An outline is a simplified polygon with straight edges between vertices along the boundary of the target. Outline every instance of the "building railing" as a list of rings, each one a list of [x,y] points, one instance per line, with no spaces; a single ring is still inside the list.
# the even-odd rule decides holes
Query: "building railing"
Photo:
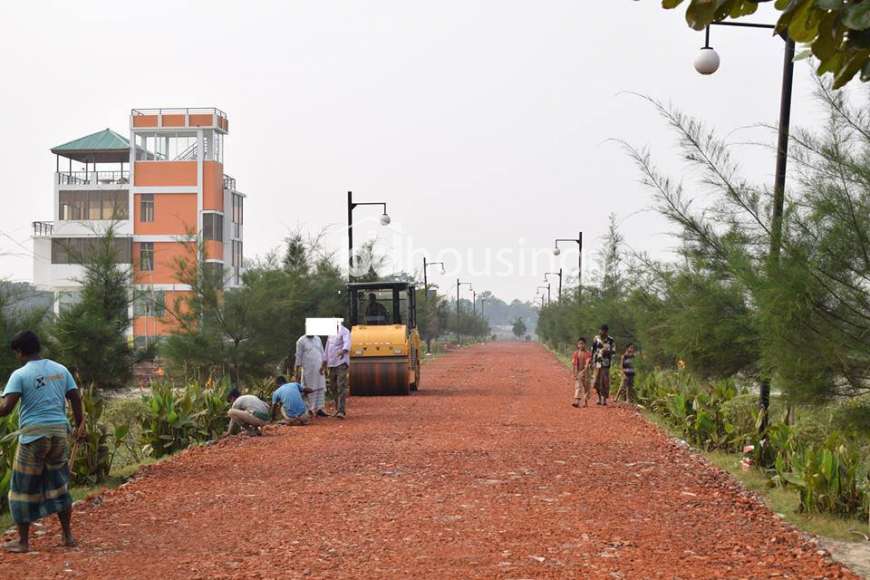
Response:
[[[152,115],[185,115],[214,114],[221,118],[227,118],[226,113],[219,109],[212,107],[208,108],[160,108],[138,109],[132,109],[131,116]]]
[[[113,171],[87,171],[57,172],[57,183],[60,185],[125,185],[130,183],[130,175],[128,170],[115,170]]]
[[[53,222],[41,221],[32,221],[33,231],[33,237],[44,238],[51,237],[53,232]]]
[[[236,179],[228,175],[224,174],[223,179],[224,189],[231,191],[236,191]]]

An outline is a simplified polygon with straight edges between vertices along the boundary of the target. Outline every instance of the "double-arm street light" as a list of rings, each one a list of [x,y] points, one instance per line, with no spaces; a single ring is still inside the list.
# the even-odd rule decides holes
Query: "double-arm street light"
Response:
[[[444,274],[445,272],[445,266],[444,262],[429,262],[425,256],[423,259],[424,293],[424,297],[427,302],[429,297],[428,292],[429,288],[428,281],[428,268],[434,266],[441,266],[441,273]]]
[[[779,117],[773,204],[771,224],[768,271],[772,276],[778,268],[782,239],[784,200],[787,168],[794,69],[795,43],[785,31],[779,34],[784,41],[783,69],[781,85]],[[713,74],[719,69],[720,57],[710,45],[710,26],[706,30],[705,43],[695,60],[695,67],[698,72],[705,75]],[[762,415],[760,423],[760,433],[766,432],[768,421],[768,413],[770,397],[770,380],[764,377],[760,385],[760,404]],[[774,30],[775,25],[723,21],[711,23],[714,25]],[[758,3],[770,0],[757,0]]]
[[[558,289],[558,300],[561,301],[562,295],[563,271],[561,267],[558,272],[551,272],[545,273],[545,282],[549,282],[549,275],[558,276],[559,280]]]
[[[380,218],[380,222],[382,226],[386,226],[391,223],[391,219],[387,212],[387,206],[385,202],[354,202],[352,192],[348,190],[347,195],[348,236],[349,266],[348,280],[353,281],[354,261],[353,226],[353,210],[359,206],[382,206],[383,212]]]
[[[578,258],[578,299],[582,290],[582,257],[583,237],[583,233],[579,231],[578,238],[574,239],[568,238],[562,238],[556,239],[553,251],[554,255],[558,256],[562,253],[559,244],[563,242],[573,242],[578,244],[579,255]]]

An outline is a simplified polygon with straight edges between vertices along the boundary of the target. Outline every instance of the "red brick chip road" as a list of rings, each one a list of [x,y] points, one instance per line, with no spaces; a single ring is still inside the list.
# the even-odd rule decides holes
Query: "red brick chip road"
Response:
[[[136,480],[78,508],[74,521],[81,547],[70,552],[59,548],[55,521],[33,541],[37,554],[0,556],[0,577],[7,578],[485,578],[662,578],[855,577],[743,491],[729,478],[675,443],[628,408],[573,409],[570,373],[539,345],[502,343],[464,349],[426,364],[422,391],[410,397],[351,399],[348,420],[325,419],[303,428],[271,428],[263,438],[234,438],[208,448],[196,448],[144,471]]]

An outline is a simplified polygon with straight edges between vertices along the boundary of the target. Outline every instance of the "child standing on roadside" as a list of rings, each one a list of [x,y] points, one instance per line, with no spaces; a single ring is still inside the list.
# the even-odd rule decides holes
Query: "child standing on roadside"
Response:
[[[631,403],[635,402],[634,382],[635,374],[634,360],[636,351],[633,343],[629,343],[622,357],[621,363],[623,375],[623,381],[621,389],[625,394],[625,401]]]
[[[589,371],[592,355],[587,349],[587,342],[584,336],[577,341],[577,350],[573,353],[572,362],[575,384],[574,402],[571,405],[579,408],[581,400],[581,393],[583,398],[584,407],[588,407],[588,402],[591,395],[591,385],[589,381]]]

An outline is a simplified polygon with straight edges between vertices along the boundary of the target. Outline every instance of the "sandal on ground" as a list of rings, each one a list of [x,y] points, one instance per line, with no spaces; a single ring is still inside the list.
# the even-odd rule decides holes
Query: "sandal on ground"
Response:
[[[3,548],[6,552],[13,553],[25,553],[29,552],[29,546],[26,546],[17,541],[11,541],[3,544]]]

